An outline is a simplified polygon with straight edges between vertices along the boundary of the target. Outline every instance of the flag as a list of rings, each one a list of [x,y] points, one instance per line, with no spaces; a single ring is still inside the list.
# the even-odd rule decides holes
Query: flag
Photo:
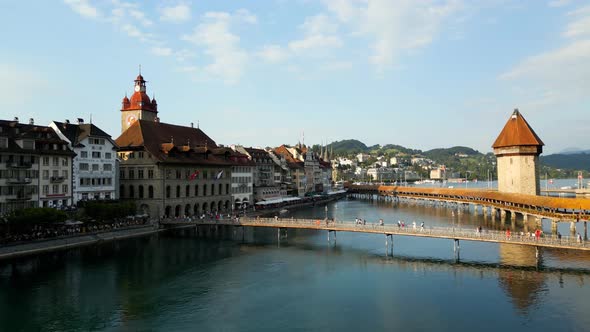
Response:
[[[221,178],[223,174],[223,170],[222,170],[218,172],[215,178],[215,180],[217,180]]]
[[[199,175],[199,171],[198,170],[194,170],[196,171],[189,176],[189,181],[192,180],[194,180]]]

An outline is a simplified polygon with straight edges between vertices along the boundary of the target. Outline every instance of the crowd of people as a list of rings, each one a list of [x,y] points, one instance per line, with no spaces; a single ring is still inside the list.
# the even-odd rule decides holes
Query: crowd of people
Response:
[[[109,222],[80,223],[70,224],[65,223],[41,225],[35,225],[30,229],[7,232],[0,237],[0,244],[14,244],[31,241],[52,239],[71,236],[75,236],[84,234],[109,231],[140,225],[147,223],[147,218],[136,218],[132,219],[119,219]]]

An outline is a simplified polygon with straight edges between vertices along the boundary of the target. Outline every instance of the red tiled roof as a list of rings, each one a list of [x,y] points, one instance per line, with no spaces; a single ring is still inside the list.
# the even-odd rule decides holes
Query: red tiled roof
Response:
[[[160,161],[174,163],[187,163],[227,165],[231,164],[223,156],[217,155],[210,149],[217,149],[216,143],[202,131],[197,128],[187,127],[158,122],[139,120],[133,124],[123,133],[115,141],[121,150],[143,148]]]
[[[516,109],[493,144],[492,148],[497,148],[515,146],[543,146],[544,144],[517,109]]]

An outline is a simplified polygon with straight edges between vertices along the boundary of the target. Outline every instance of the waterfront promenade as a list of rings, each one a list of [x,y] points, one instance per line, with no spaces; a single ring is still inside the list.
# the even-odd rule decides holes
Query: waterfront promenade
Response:
[[[232,220],[186,222],[178,221],[169,221],[161,223],[170,227],[193,226],[208,226],[213,227],[221,225],[228,225],[244,227],[264,227],[277,229],[279,238],[281,229],[303,229],[327,231],[329,240],[331,232],[335,240],[335,232],[348,232],[378,234],[384,235],[393,241],[393,235],[400,236],[410,236],[414,237],[447,239],[454,240],[456,246],[460,240],[469,241],[525,245],[540,248],[551,248],[590,251],[590,241],[579,241],[574,237],[542,236],[538,238],[532,236],[528,233],[512,232],[485,230],[477,232],[475,228],[435,227],[426,227],[422,229],[419,224],[415,228],[410,225],[403,227],[391,224],[379,225],[378,223],[360,224],[350,221],[329,221],[317,219],[271,218],[241,218]]]

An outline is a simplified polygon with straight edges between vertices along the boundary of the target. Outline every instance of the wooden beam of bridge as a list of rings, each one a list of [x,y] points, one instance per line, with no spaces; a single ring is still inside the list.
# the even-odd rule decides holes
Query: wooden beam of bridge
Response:
[[[558,221],[572,221],[581,220],[586,221],[590,219],[590,199],[584,198],[567,198],[505,193],[495,191],[479,189],[424,188],[376,185],[351,185],[348,193],[368,194],[397,197],[426,199],[442,201],[483,205],[502,210],[513,211],[529,215],[533,215]]]
[[[560,238],[543,236],[537,240],[526,235],[522,236],[514,231],[509,238],[505,232],[486,230],[481,233],[476,233],[475,229],[469,229],[442,227],[426,227],[422,230],[418,225],[415,229],[407,226],[403,228],[393,225],[383,225],[373,224],[359,225],[353,222],[331,222],[327,223],[323,220],[316,219],[262,218],[242,218],[237,221],[233,220],[191,221],[173,220],[160,222],[164,225],[175,226],[223,225],[276,228],[283,229],[301,229],[380,234],[458,240],[523,245],[537,247],[590,251],[590,241],[577,242],[573,237],[566,237]]]

